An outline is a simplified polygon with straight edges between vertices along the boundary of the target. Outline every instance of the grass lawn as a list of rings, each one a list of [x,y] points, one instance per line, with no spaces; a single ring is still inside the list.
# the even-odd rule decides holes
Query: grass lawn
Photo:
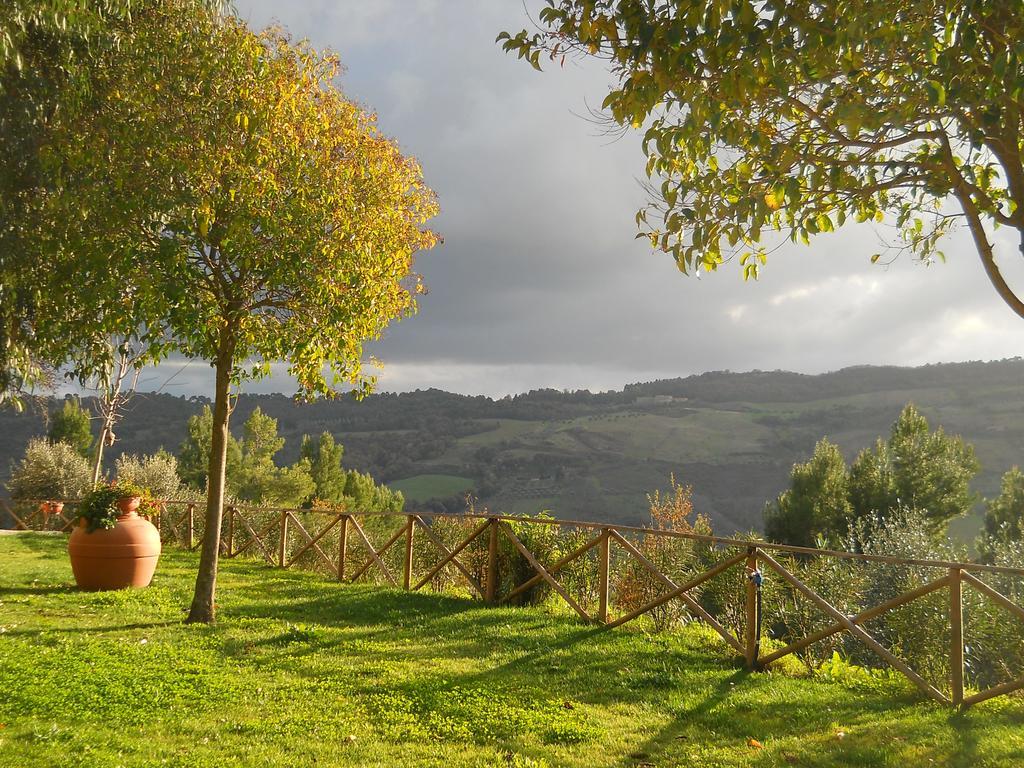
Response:
[[[217,626],[183,626],[183,608],[189,603],[196,557],[178,550],[166,550],[153,587],[147,590],[88,594],[74,590],[62,538],[34,535],[0,536],[0,766],[334,766],[820,766],[1018,766],[1024,764],[1024,700],[997,700],[958,715],[903,694],[771,673],[749,675],[733,666],[718,643],[697,627],[674,635],[650,635],[626,628],[604,631],[540,609],[490,609],[466,599],[333,583],[311,574],[275,570],[254,562],[230,561],[222,563]]]

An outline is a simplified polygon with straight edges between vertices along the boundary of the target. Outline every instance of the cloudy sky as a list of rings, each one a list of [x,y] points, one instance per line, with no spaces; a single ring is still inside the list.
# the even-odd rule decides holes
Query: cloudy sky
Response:
[[[884,233],[862,224],[816,239],[811,247],[787,245],[775,253],[758,282],[743,283],[736,265],[698,279],[681,275],[669,258],[634,240],[634,213],[645,201],[639,182],[645,164],[636,133],[612,143],[582,116],[602,99],[610,79],[599,62],[577,62],[539,74],[499,49],[495,34],[529,24],[526,9],[516,0],[237,0],[238,12],[256,28],[275,22],[317,46],[336,49],[347,69],[339,83],[345,93],[377,113],[383,130],[419,159],[443,209],[433,226],[445,237],[444,245],[420,256],[417,267],[430,287],[417,315],[394,326],[371,351],[385,363],[380,388],[400,391],[431,387],[472,394],[502,395],[540,387],[608,389],[636,381],[716,370],[785,369],[814,373],[860,364],[902,364],[1000,358],[1024,353],[1024,323],[1001,304],[985,277],[964,230],[946,241],[947,263],[926,267],[908,260],[885,266],[869,264]],[[211,391],[212,371],[197,361],[176,377],[165,390],[185,394]],[[1007,237],[998,242],[1006,275],[1024,287],[1024,265]],[[277,376],[245,390],[290,392],[287,377]],[[160,386],[174,369],[167,364],[146,379],[148,386]]]

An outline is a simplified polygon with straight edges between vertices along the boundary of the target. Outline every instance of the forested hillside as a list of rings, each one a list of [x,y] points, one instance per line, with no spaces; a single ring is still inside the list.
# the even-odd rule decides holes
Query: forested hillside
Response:
[[[344,465],[368,472],[405,492],[409,508],[462,508],[462,496],[469,489],[490,509],[525,512],[547,509],[561,516],[635,523],[644,518],[645,492],[667,485],[669,473],[694,486],[695,507],[710,516],[719,533],[760,527],[764,502],[785,488],[792,463],[807,459],[816,441],[825,434],[841,446],[848,459],[885,432],[906,402],[914,401],[931,422],[974,443],[983,468],[973,489],[985,495],[997,492],[1000,475],[1011,465],[1024,463],[1024,362],[1020,358],[995,362],[932,365],[918,368],[860,367],[814,376],[783,372],[715,373],[627,386],[623,391],[600,393],[541,390],[507,398],[469,397],[433,390],[371,396],[367,399],[297,404],[284,395],[242,395],[232,422],[238,428],[256,406],[275,418],[287,443],[278,460],[289,463],[297,459],[302,435],[330,431],[345,447]],[[118,441],[108,455],[110,465],[121,452],[148,453],[162,447],[175,452],[185,437],[186,421],[208,400],[164,395],[138,395],[117,431]],[[0,478],[5,480],[12,461],[22,454],[29,437],[46,431],[41,412],[29,413],[0,412]]]

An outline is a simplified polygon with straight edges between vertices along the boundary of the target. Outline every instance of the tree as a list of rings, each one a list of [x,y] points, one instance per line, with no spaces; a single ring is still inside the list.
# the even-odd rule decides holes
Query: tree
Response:
[[[325,431],[315,443],[310,435],[303,435],[301,450],[301,457],[309,462],[310,473],[315,485],[315,497],[319,500],[332,503],[340,503],[345,493],[347,475],[341,464],[344,453],[344,447],[336,442],[332,434]]]
[[[850,467],[849,484],[849,496],[853,517],[860,519],[880,512],[884,513],[899,505],[899,495],[896,490],[888,444],[885,440],[878,438],[873,449],[867,448],[860,451]]]
[[[276,419],[264,413],[261,408],[256,407],[243,425],[242,464],[252,466],[264,463],[272,463],[274,457],[285,445],[286,440],[278,435],[278,427]]]
[[[278,436],[276,420],[257,407],[242,426],[243,437],[240,441],[228,433],[225,466],[225,486],[228,493],[239,500],[260,504],[298,506],[314,493],[315,484],[311,474],[311,464],[305,457],[290,467],[278,467],[273,459],[284,446],[285,440]],[[190,417],[188,424],[188,437],[179,450],[178,465],[183,481],[195,487],[205,488],[207,484],[213,429],[213,411],[205,405],[200,414]]]
[[[285,446],[285,439],[278,436],[277,420],[265,414],[257,406],[243,425],[243,438],[240,444],[240,459],[234,471],[230,465],[226,469],[227,487],[232,494],[241,500],[261,504],[272,504],[286,506],[297,506],[314,493],[315,485],[310,473],[310,462],[304,458],[291,467],[280,468],[274,463],[274,456]]]
[[[814,546],[818,536],[843,536],[846,532],[852,509],[849,499],[849,480],[846,463],[838,446],[824,438],[816,444],[813,455],[808,462],[794,465],[791,474],[790,487],[779,496],[774,504],[767,508],[765,518],[765,534],[770,540],[803,546]]]
[[[884,514],[902,508],[920,510],[936,535],[943,533],[948,520],[969,513],[977,497],[970,490],[969,484],[980,469],[973,447],[958,436],[947,436],[941,426],[932,432],[927,421],[912,403],[906,406],[893,424],[888,441],[884,445],[880,440],[873,451],[863,451],[851,467],[850,496],[854,516],[860,518],[876,513]]]
[[[47,437],[51,443],[63,442],[68,444],[84,457],[88,459],[93,440],[91,431],[89,414],[83,409],[77,399],[66,399],[61,410],[57,411],[52,415]]]
[[[958,436],[947,436],[941,426],[932,432],[925,418],[911,402],[901,412],[892,426],[888,440],[878,439],[873,448],[862,450],[848,470],[839,448],[826,439],[819,441],[808,463],[794,465],[790,487],[765,509],[766,534],[770,540],[813,547],[817,537],[842,538],[849,532],[851,524],[870,519],[884,519],[898,513],[912,512],[928,523],[933,536],[942,536],[949,520],[969,513],[977,496],[970,491],[970,482],[980,469],[973,447]]]
[[[115,363],[113,368],[97,372],[92,378],[99,395],[95,401],[101,425],[100,432],[95,444],[93,460],[93,484],[98,483],[101,475],[103,455],[105,447],[113,445],[116,440],[114,428],[123,417],[128,404],[134,396],[141,371],[148,358],[145,348],[137,348],[134,333],[131,339],[112,339],[109,343]]]
[[[987,502],[984,520],[984,529],[977,546],[983,558],[991,560],[999,543],[1020,542],[1024,536],[1024,473],[1015,465],[1002,476],[1000,494]]]
[[[269,374],[271,362],[283,360],[298,384],[300,398],[337,395],[343,385],[369,392],[375,380],[362,371],[363,342],[378,337],[389,322],[413,311],[420,283],[410,272],[414,252],[433,246],[437,238],[422,226],[438,209],[417,165],[377,131],[373,119],[333,87],[338,60],[292,43],[278,30],[254,34],[240,21],[167,0],[134,14],[119,48],[108,52],[92,74],[94,99],[90,109],[63,124],[64,171],[91,186],[89,198],[116,200],[115,208],[151,236],[143,243],[109,242],[105,267],[124,279],[137,323],[146,328],[152,354],[174,351],[211,362],[215,378],[206,517],[206,530],[189,621],[212,622],[225,483],[232,387],[245,379]],[[99,242],[102,229],[87,220],[81,238]]]
[[[655,247],[671,255],[683,272],[716,269],[731,255],[737,255],[745,277],[755,277],[767,259],[764,234],[776,230],[804,243],[851,220],[893,222],[901,235],[897,248],[927,261],[940,256],[939,239],[958,219],[966,222],[983,267],[1001,299],[1024,318],[1024,300],[1006,282],[997,265],[990,228],[1004,226],[1024,245],[1024,13],[1020,4],[998,0],[946,3],[927,0],[823,0],[813,3],[742,0],[655,3],[638,0],[549,0],[538,16],[539,32],[500,33],[503,46],[540,69],[541,56],[589,55],[606,60],[615,79],[602,104],[615,128],[645,128],[642,140],[654,201],[637,214],[637,224]],[[952,197],[960,212],[944,205]]]
[[[404,495],[399,491],[393,491],[385,485],[377,485],[369,473],[361,473],[355,470],[351,470],[347,474],[344,497],[344,501],[349,510],[356,513],[379,512],[401,512],[404,506]]]

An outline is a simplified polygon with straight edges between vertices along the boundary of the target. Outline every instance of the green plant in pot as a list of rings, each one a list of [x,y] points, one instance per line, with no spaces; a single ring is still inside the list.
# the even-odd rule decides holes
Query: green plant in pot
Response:
[[[84,519],[88,534],[100,529],[108,530],[115,527],[118,517],[129,514],[137,510],[146,491],[133,483],[125,482],[98,485],[84,497],[78,508],[79,516]]]
[[[148,586],[155,571],[161,548],[159,532],[149,520],[139,516],[136,511],[149,495],[147,490],[129,482],[119,482],[111,485],[99,485],[85,496],[78,508],[80,521],[70,537],[68,549],[76,581],[81,588],[97,590]]]

